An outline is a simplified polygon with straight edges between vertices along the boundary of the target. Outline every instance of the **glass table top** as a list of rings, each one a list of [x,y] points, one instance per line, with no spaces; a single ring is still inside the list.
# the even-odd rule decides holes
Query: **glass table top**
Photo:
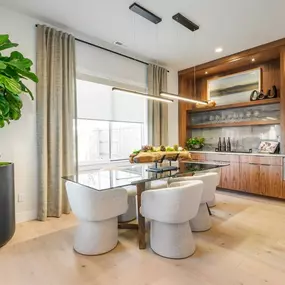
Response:
[[[94,189],[100,191],[116,188],[124,187],[141,183],[148,182],[173,177],[183,176],[196,173],[227,166],[230,165],[226,163],[204,162],[185,161],[181,162],[171,163],[179,169],[175,170],[162,172],[152,172],[148,171],[150,167],[154,167],[154,163],[134,164],[129,164],[129,166],[123,166],[99,170],[82,171],[77,175],[61,177],[65,180],[80,184]],[[169,164],[158,164],[159,167],[169,166]]]

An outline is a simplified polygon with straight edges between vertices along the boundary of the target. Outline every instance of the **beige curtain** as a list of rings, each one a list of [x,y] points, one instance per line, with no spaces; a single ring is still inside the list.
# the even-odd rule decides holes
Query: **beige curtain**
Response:
[[[148,131],[149,143],[158,146],[162,145],[166,146],[168,143],[168,104],[152,100],[148,100]],[[161,67],[154,65],[149,64],[148,69],[148,93],[159,97],[161,91],[167,92],[167,70]]]
[[[37,109],[37,139],[38,143],[39,175],[39,192],[38,215],[38,220],[44,220],[49,216],[60,217],[62,213],[67,214],[70,210],[65,188],[61,177],[68,175],[75,174],[76,168],[75,141],[75,135],[74,131],[76,123],[76,84],[75,61],[75,40],[73,36],[39,24],[37,28],[37,73],[38,77],[36,105]]]

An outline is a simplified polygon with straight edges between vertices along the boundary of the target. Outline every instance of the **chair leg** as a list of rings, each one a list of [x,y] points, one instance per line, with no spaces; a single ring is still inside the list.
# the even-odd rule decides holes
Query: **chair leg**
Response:
[[[212,216],[212,213],[208,204],[209,203],[206,203],[209,215]]]

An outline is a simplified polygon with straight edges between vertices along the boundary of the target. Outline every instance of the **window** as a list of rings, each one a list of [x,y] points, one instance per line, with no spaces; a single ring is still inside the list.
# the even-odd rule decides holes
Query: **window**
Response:
[[[111,160],[121,160],[128,159],[130,153],[135,149],[141,148],[143,141],[143,124],[141,123],[116,122],[92,120],[88,119],[78,119],[77,131],[78,135],[78,155],[79,165],[94,164],[101,162],[107,162]]]
[[[139,149],[144,144],[145,120],[145,111],[146,103],[144,99],[137,97],[124,95],[112,95],[112,87],[105,85],[87,81],[77,80],[77,95],[78,119],[77,123],[78,145],[78,161],[79,165],[93,165],[98,163],[128,159],[130,153],[135,149]]]

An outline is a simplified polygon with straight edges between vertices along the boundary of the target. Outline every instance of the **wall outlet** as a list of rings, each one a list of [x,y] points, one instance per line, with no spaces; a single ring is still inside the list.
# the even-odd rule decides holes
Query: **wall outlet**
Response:
[[[24,194],[23,193],[19,193],[18,196],[18,201],[19,203],[24,202]]]

